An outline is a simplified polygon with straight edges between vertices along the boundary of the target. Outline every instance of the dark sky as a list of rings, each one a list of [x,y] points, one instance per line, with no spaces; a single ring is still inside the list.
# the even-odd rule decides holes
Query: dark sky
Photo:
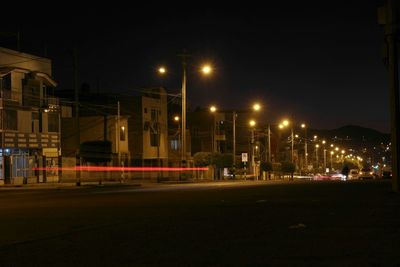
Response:
[[[72,48],[75,41],[79,46],[79,81],[89,83],[94,90],[132,94],[144,87],[164,85],[171,93],[179,93],[181,82],[181,66],[177,55],[185,49],[190,55],[188,62],[188,101],[190,108],[215,104],[224,109],[239,109],[248,107],[255,99],[266,105],[265,118],[272,124],[286,116],[296,122],[306,122],[313,128],[331,129],[351,124],[374,128],[389,133],[389,104],[387,73],[382,61],[383,30],[377,23],[377,8],[384,3],[379,0],[329,0],[324,1],[270,1],[220,5],[204,2],[192,2],[184,8],[179,4],[169,6],[156,4],[141,5],[116,2],[89,6],[56,4],[48,10],[43,7],[27,8],[19,13],[22,19],[17,22],[11,19],[1,26],[1,32],[21,31],[23,51],[42,53],[46,44],[48,57],[53,60],[53,75],[63,89],[72,88]],[[202,78],[197,71],[203,61],[211,62],[216,67],[212,77]],[[168,66],[169,76],[162,79],[157,76],[156,69],[161,64]],[[3,36],[0,45],[15,49],[12,38]]]

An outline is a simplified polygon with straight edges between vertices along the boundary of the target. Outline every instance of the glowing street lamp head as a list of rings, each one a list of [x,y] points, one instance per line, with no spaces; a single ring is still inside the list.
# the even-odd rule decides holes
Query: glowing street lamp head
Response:
[[[253,110],[258,111],[261,109],[261,105],[259,103],[255,103],[253,106]]]
[[[289,121],[287,120],[285,120],[282,122],[283,126],[288,126],[289,125]]]
[[[210,112],[214,112],[212,113],[216,112],[217,108],[215,106],[211,106],[210,108]]]
[[[319,148],[319,144],[316,144],[315,147],[318,148]]]
[[[256,123],[255,120],[250,120],[249,123],[250,126],[253,127],[257,124]]]
[[[279,127],[281,129],[285,128],[284,127],[283,124],[279,124],[278,128]]]
[[[212,69],[210,65],[204,65],[201,69],[201,70],[203,73],[204,74],[209,75],[212,71]]]
[[[158,68],[158,72],[161,74],[165,74],[166,72],[166,68],[162,66]]]
[[[178,122],[180,119],[180,117],[179,116],[175,116],[174,119],[174,121]]]
[[[302,123],[301,126],[301,128],[306,128],[306,124],[304,123]]]

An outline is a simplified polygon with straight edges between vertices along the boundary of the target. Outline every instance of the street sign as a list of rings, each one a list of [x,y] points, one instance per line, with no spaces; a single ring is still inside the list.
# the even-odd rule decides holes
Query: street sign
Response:
[[[248,162],[248,153],[242,153],[242,162]]]

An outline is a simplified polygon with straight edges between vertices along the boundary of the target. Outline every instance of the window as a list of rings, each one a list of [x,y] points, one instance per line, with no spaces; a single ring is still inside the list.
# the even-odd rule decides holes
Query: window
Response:
[[[151,109],[151,120],[154,121],[158,121],[158,110],[154,109]]]
[[[8,99],[12,98],[11,97],[11,74],[4,75],[1,79],[2,97]]]
[[[40,91],[41,91],[40,82],[36,80],[32,79],[27,79],[23,85],[23,105],[26,106],[30,106],[39,107],[40,105],[40,98],[41,100]]]
[[[126,139],[125,126],[121,126],[120,129],[120,141],[125,141]]]
[[[59,125],[58,114],[56,113],[48,113],[48,132],[58,132],[59,130]]]
[[[4,129],[9,130],[17,130],[17,111],[15,110],[4,110],[4,116],[3,120],[4,125]]]
[[[154,147],[155,145],[155,147],[159,146],[159,134],[156,132],[151,132],[150,135],[150,145]]]
[[[173,139],[174,140],[170,140],[170,148],[173,150],[178,150],[179,148],[179,140]]]
[[[32,129],[32,133],[37,133],[39,130],[39,113],[37,112],[32,112],[32,123],[31,125]]]

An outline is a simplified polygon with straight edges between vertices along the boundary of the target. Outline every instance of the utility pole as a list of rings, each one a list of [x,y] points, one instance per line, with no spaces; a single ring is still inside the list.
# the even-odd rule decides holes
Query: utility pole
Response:
[[[117,135],[118,153],[118,166],[121,166],[121,161],[120,144],[120,103],[121,102],[117,101],[117,131]]]
[[[291,127],[291,162],[294,163],[294,140],[293,127]]]
[[[389,77],[389,87],[391,123],[391,138],[392,160],[392,190],[398,193],[400,192],[399,183],[400,185],[399,168],[400,163],[399,160],[400,148],[399,137],[400,133],[399,128],[400,123],[399,92],[398,69],[397,40],[397,9],[396,0],[387,0],[385,6],[378,9],[378,23],[384,26],[386,51],[387,51],[386,59]]]
[[[254,135],[254,128],[252,128],[251,131],[251,163],[253,171],[254,179],[254,180],[258,180],[258,177],[256,173],[255,158],[255,153],[254,144],[255,140]]]
[[[236,156],[236,113],[234,110],[232,114],[233,128],[233,156],[232,154],[233,160],[233,176],[235,179],[235,175],[236,169],[235,171],[236,165],[236,160],[235,162]]]
[[[181,157],[182,161],[183,164],[186,159],[186,60],[188,56],[189,55],[184,52],[182,54],[178,55],[181,59],[182,67],[182,86],[181,90],[182,104],[182,125],[181,130],[182,128],[182,134],[181,138],[182,142],[182,153]]]
[[[79,98],[78,77],[78,55],[77,46],[76,43],[73,52],[73,67],[74,83],[75,105],[75,113],[76,145],[77,145],[76,150],[76,161],[77,159],[76,166],[80,167],[81,163],[79,152],[80,144],[80,132],[79,111]],[[80,170],[76,170],[76,185],[80,187],[81,183]]]

